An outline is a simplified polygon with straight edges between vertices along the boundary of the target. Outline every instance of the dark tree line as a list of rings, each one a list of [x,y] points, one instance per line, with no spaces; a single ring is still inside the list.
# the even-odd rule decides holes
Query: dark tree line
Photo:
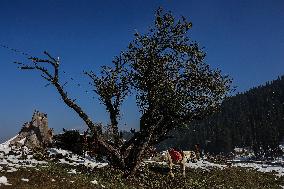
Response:
[[[255,87],[243,93],[238,93],[237,95],[227,98],[222,104],[219,112],[202,121],[196,122],[190,125],[189,128],[178,129],[171,133],[175,137],[164,142],[157,147],[160,149],[164,149],[171,145],[175,145],[185,149],[192,148],[193,145],[199,143],[206,152],[216,153],[225,152],[225,153],[233,151],[234,147],[251,147],[258,156],[262,156],[264,153],[269,156],[276,152],[280,141],[284,139],[284,75],[275,80],[259,87]]]

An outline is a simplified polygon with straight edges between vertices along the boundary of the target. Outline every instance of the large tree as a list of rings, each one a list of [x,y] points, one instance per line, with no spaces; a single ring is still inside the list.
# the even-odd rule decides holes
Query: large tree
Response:
[[[18,63],[20,68],[26,70],[36,70],[40,72],[42,77],[55,87],[64,102],[78,114],[92,131],[94,143],[108,158],[111,164],[125,171],[125,175],[131,175],[135,173],[140,164],[144,155],[148,148],[164,140],[169,132],[175,128],[189,124],[194,120],[203,118],[208,115],[212,114],[218,107],[230,89],[231,79],[227,76],[223,76],[220,70],[213,70],[204,62],[205,54],[200,46],[188,37],[187,33],[193,25],[183,17],[177,21],[170,12],[164,12],[159,8],[156,13],[154,26],[150,28],[148,33],[144,34],[135,33],[135,38],[129,45],[127,49],[114,59],[112,67],[103,67],[100,74],[96,74],[92,70],[84,73],[91,79],[94,90],[105,107],[109,114],[111,131],[112,131],[112,140],[105,139],[97,126],[85,112],[74,100],[70,98],[65,90],[59,75],[60,66],[59,61],[46,52],[47,58],[43,59],[35,57],[30,57],[31,63],[27,64]],[[140,121],[140,129],[130,140],[126,141],[121,140],[118,130],[118,120],[120,113],[120,107],[125,97],[130,94],[136,95],[137,104],[140,109],[141,116]],[[48,66],[53,66],[50,70]]]

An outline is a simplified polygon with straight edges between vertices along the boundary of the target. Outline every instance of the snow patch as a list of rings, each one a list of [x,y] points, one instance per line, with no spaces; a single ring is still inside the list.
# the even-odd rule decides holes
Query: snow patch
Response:
[[[18,137],[18,133],[17,135],[13,137],[5,142],[1,144],[0,145],[0,149],[1,147],[1,146],[5,146],[8,147],[10,145],[11,141]]]
[[[66,173],[72,174],[76,174],[77,173],[75,169],[73,169],[68,172]]]
[[[25,140],[26,142],[26,137],[17,142],[19,143],[23,145],[24,145]]]
[[[29,179],[24,178],[20,179],[25,182],[29,182]]]
[[[185,164],[186,166],[187,167],[195,169],[199,168],[205,170],[210,170],[214,168],[217,168],[222,169],[226,168],[226,165],[224,165],[213,163],[203,160],[200,160],[195,163],[187,163]],[[156,163],[164,165],[165,165],[169,164],[167,162],[163,162],[149,161],[143,161],[146,163]]]
[[[11,185],[13,184],[9,184],[7,178],[5,176],[1,176],[0,179],[0,187],[1,185],[2,184],[7,185]]]
[[[279,145],[279,147],[284,153],[284,144],[280,144],[282,145]]]
[[[265,164],[249,163],[235,163],[231,166],[238,167],[240,167],[256,169],[258,171],[266,173],[271,172],[277,175],[278,176],[284,176],[284,168],[280,166],[271,165]]]
[[[13,167],[10,168],[10,169],[5,172],[13,172],[17,171],[17,169]]]
[[[15,139],[18,135],[1,144],[0,145],[0,171],[6,170],[6,172],[13,172],[17,171],[21,167],[34,167],[38,165],[43,165],[49,162],[43,161],[39,161],[35,159],[32,150],[31,150],[25,146],[18,148],[14,146],[10,146],[11,141]],[[83,165],[90,168],[100,168],[109,164],[107,163],[96,162],[96,159],[87,155],[83,157],[75,154],[67,150],[60,149],[54,148],[49,148],[47,151],[49,155],[49,160],[57,160],[59,163],[72,165],[74,166]],[[75,169],[67,173],[73,174],[77,174]],[[24,143],[26,139],[24,138],[18,142]]]
[[[11,141],[15,139],[15,138],[19,136],[17,135],[7,141],[1,144],[0,145],[0,153],[3,152],[4,154],[4,155],[9,153],[12,149],[9,145],[10,145]]]
[[[186,165],[187,167],[196,169],[199,168],[206,170],[209,170],[213,168],[223,169],[226,168],[226,165],[223,165],[209,162],[204,160],[199,160],[201,161],[197,161],[196,163],[186,163]]]
[[[50,148],[49,150],[48,148],[48,154],[49,152],[50,156],[55,156],[59,154],[60,154],[66,157],[62,158],[61,159],[60,157],[59,162],[63,164],[67,164],[76,166],[79,165],[83,165],[90,168],[101,168],[109,164],[107,163],[105,163],[97,162],[96,159],[91,157],[87,155],[83,157],[75,154],[67,150],[58,149],[54,148]]]
[[[279,165],[272,165],[266,164],[262,162],[256,163],[239,163],[236,161],[232,161],[231,164],[232,162],[231,166],[238,167],[251,168],[256,170],[260,172],[268,173],[272,173],[280,177],[280,176],[284,176],[284,170],[283,166]],[[198,168],[209,171],[215,168],[222,169],[224,169],[228,167],[228,165],[224,165],[210,162],[205,160],[200,160],[195,163],[186,163],[186,167],[192,168],[194,169],[198,169]],[[146,163],[156,163],[164,165],[167,165],[167,162],[146,161],[145,161],[143,162]]]
[[[93,184],[96,184],[97,186],[98,182],[99,181],[94,180],[90,182]]]
[[[66,150],[54,148],[50,148],[49,147],[48,152],[50,155],[55,155],[60,154],[64,156],[69,155],[70,152]]]

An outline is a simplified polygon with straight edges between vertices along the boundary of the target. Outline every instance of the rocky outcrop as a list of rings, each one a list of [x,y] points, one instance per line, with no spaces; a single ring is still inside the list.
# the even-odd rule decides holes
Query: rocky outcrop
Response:
[[[52,143],[53,132],[52,129],[49,129],[48,126],[47,114],[42,113],[38,111],[35,111],[33,115],[32,119],[30,122],[26,122],[23,126],[17,137],[11,141],[10,145],[16,146],[19,147],[25,146],[31,149],[40,148],[44,148],[48,146]]]

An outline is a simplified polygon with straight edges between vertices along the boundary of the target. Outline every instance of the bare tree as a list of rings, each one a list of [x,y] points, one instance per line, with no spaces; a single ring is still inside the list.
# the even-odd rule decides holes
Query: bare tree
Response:
[[[187,21],[184,17],[176,21],[170,12],[164,13],[161,8],[156,11],[155,25],[144,35],[135,32],[135,39],[129,44],[128,49],[115,58],[112,67],[103,67],[100,75],[98,75],[91,71],[85,73],[91,80],[95,92],[108,111],[113,133],[113,141],[106,140],[91,119],[85,112],[74,100],[69,98],[63,86],[60,82],[59,71],[59,61],[46,52],[47,59],[41,59],[34,57],[29,58],[32,63],[28,65],[18,63],[21,69],[28,70],[36,70],[40,72],[42,77],[55,87],[64,102],[78,114],[84,121],[94,134],[93,139],[95,143],[108,158],[111,164],[125,171],[126,176],[134,174],[137,170],[147,149],[152,146],[162,141],[166,138],[169,131],[180,126],[188,125],[194,120],[203,118],[208,115],[212,114],[218,108],[222,101],[230,90],[231,80],[228,76],[223,76],[220,70],[213,70],[204,62],[205,54],[198,44],[190,39],[187,34],[193,23]],[[136,95],[137,103],[140,109],[141,114],[140,123],[140,131],[134,133],[134,137],[124,143],[119,136],[118,127],[118,120],[120,113],[120,106],[131,90]],[[51,64],[52,70],[46,67]]]

